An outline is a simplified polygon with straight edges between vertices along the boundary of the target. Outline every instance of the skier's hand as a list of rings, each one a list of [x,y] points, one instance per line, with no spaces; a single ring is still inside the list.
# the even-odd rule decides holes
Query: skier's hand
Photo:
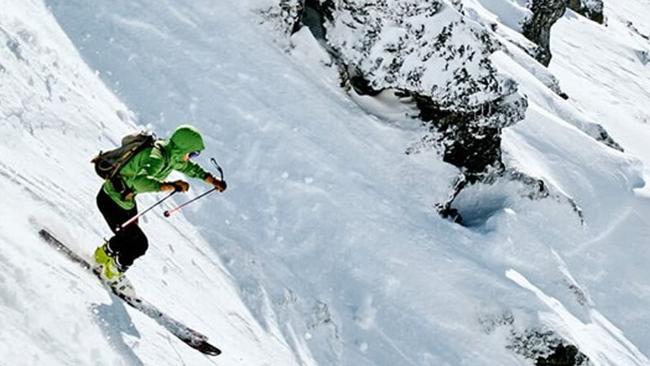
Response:
[[[222,192],[226,190],[227,186],[226,182],[220,179],[213,176],[214,175],[209,174],[205,179],[206,182],[213,185],[214,186],[216,190]]]
[[[182,180],[178,180],[173,182],[163,183],[161,186],[161,191],[170,191],[185,192],[189,190],[190,184]]]

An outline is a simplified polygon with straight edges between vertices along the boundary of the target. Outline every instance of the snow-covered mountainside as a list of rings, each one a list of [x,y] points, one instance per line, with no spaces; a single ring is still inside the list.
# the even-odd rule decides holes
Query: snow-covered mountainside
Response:
[[[0,365],[357,365],[650,365],[650,268],[650,191],[645,188],[650,166],[650,64],[650,3],[646,0],[557,2],[561,8],[547,8],[553,4],[521,0],[330,0],[160,1],[0,0],[0,187],[3,193],[0,228]],[[184,345],[151,320],[108,293],[99,282],[39,240],[36,229],[45,227],[86,255],[109,233],[94,203],[101,182],[88,162],[97,151],[114,146],[125,133],[147,126],[163,136],[187,121],[205,133],[207,150],[197,161],[205,166],[214,155],[225,169],[228,190],[200,201],[168,220],[156,209],[141,224],[152,245],[127,273],[140,295],[204,334],[224,352],[211,360]],[[191,191],[177,204],[209,188],[193,180]],[[141,209],[161,198],[154,194],[139,197]]]
[[[190,365],[211,364],[206,358],[177,340],[149,318],[131,309],[100,286],[96,279],[47,246],[37,235],[38,228],[45,227],[81,252],[88,255],[109,231],[94,204],[101,182],[94,174],[89,160],[99,149],[113,146],[122,135],[136,128],[127,109],[103,84],[82,60],[78,52],[41,1],[3,2],[0,17],[0,86],[0,116],[2,136],[0,147],[0,184],[3,194],[0,216],[0,265],[0,365]],[[236,284],[216,252],[182,216],[165,223],[161,215],[151,215],[144,224],[155,247],[130,273],[140,295],[156,304],[164,311],[206,334],[213,342],[230,351],[220,356],[222,364],[259,364],[300,365],[286,340],[273,335],[286,327],[271,323],[261,325],[243,303]],[[153,196],[140,201],[141,205],[151,204]]]

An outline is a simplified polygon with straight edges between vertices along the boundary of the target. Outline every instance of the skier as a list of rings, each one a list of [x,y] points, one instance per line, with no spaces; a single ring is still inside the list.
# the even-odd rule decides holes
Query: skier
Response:
[[[118,283],[123,277],[124,272],[132,265],[135,259],[145,254],[148,247],[148,240],[136,221],[123,228],[119,226],[137,214],[136,195],[140,193],[168,191],[186,192],[190,185],[184,180],[164,181],[173,170],[179,171],[192,178],[199,178],[215,187],[218,191],[223,192],[227,187],[226,182],[206,171],[190,159],[198,156],[205,147],[202,136],[197,129],[189,125],[180,125],[168,140],[157,140],[151,147],[147,147],[129,159],[113,179],[106,180],[99,192],[97,198],[98,207],[114,234],[107,242],[95,249],[94,258],[103,279],[112,283]]]

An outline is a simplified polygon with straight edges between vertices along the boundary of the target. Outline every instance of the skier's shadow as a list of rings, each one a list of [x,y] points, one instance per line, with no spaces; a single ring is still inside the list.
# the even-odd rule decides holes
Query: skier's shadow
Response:
[[[111,293],[110,297],[112,302],[110,305],[104,304],[92,304],[91,309],[92,313],[104,336],[114,350],[123,356],[127,365],[140,366],[145,365],[133,351],[132,347],[124,342],[123,335],[126,334],[139,339],[140,334],[133,324],[123,302]]]

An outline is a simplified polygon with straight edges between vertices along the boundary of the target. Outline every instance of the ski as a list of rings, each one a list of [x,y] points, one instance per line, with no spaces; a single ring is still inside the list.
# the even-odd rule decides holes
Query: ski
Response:
[[[210,344],[206,336],[190,328],[159,310],[157,307],[137,296],[130,296],[109,285],[113,294],[130,306],[148,316],[179,339],[191,347],[209,356],[218,356],[221,352],[218,348]],[[88,260],[73,251],[46,230],[42,229],[39,232],[40,237],[47,243],[59,252],[91,273],[98,277],[100,276],[93,271],[93,267]]]

